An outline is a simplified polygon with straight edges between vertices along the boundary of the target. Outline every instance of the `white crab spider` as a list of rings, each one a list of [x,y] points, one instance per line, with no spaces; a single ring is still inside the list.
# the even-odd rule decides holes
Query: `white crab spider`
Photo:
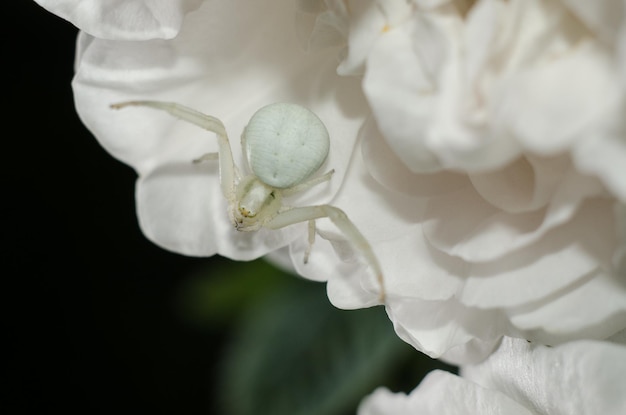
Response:
[[[315,219],[328,217],[363,256],[375,274],[380,287],[380,301],[384,302],[385,295],[382,272],[378,261],[369,243],[341,209],[330,205],[321,205],[301,207],[291,207],[282,205],[282,197],[306,190],[331,178],[334,170],[315,178],[309,177],[319,169],[326,159],[329,151],[329,135],[322,121],[311,111],[299,105],[288,103],[278,103],[267,105],[255,113],[244,130],[241,140],[251,174],[242,177],[235,165],[225,127],[219,119],[176,103],[156,101],[129,101],[111,105],[115,110],[129,106],[143,106],[166,111],[172,115],[216,134],[219,147],[218,153],[205,154],[193,162],[218,158],[221,190],[229,204],[229,217],[238,231],[255,231],[261,228],[278,229],[297,223],[308,221],[308,245],[303,262],[307,262],[315,237]]]

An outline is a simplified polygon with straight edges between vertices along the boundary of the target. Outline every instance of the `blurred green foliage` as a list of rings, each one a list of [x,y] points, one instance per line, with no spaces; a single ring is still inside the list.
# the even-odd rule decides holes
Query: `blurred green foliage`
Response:
[[[386,386],[395,391],[410,392],[427,372],[436,368],[454,371],[451,367],[421,354],[398,338],[382,307],[348,311],[334,308],[327,298],[324,284],[307,281],[279,270],[261,259],[247,263],[219,261],[189,277],[181,290],[180,305],[184,320],[198,328],[230,325],[231,335],[221,355],[214,357],[220,361],[214,394],[218,398],[220,414],[229,415],[273,414],[278,415],[338,415],[354,413],[360,400],[379,386]]]

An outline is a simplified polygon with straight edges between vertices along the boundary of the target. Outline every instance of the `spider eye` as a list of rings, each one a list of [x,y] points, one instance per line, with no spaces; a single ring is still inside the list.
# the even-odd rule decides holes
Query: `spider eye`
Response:
[[[251,212],[250,210],[242,206],[240,206],[239,209],[240,212],[243,217],[250,218],[256,216],[256,213]]]

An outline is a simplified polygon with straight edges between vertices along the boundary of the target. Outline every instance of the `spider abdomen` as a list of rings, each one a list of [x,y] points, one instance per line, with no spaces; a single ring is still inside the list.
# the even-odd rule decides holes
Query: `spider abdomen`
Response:
[[[289,188],[304,181],[321,167],[328,155],[330,142],[327,129],[319,118],[309,110],[299,105],[288,103],[275,103],[262,108],[255,113],[248,124],[242,137],[249,165],[255,176],[265,183],[273,187],[282,189]]]

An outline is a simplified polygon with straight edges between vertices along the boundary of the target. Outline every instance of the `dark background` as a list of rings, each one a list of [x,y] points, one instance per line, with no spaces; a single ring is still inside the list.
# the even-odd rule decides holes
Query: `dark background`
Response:
[[[210,260],[189,258],[163,251],[145,239],[138,228],[134,200],[135,172],[106,153],[83,126],[75,113],[70,83],[73,73],[74,45],[78,29],[28,0],[15,0],[3,3],[5,21],[2,28],[2,62],[4,86],[2,120],[2,222],[3,296],[6,356],[3,374],[7,399],[2,399],[3,413],[26,413],[43,410],[58,410],[65,414],[146,413],[207,413],[207,392],[222,333],[196,329],[182,324],[177,313],[176,304],[181,279]]]

